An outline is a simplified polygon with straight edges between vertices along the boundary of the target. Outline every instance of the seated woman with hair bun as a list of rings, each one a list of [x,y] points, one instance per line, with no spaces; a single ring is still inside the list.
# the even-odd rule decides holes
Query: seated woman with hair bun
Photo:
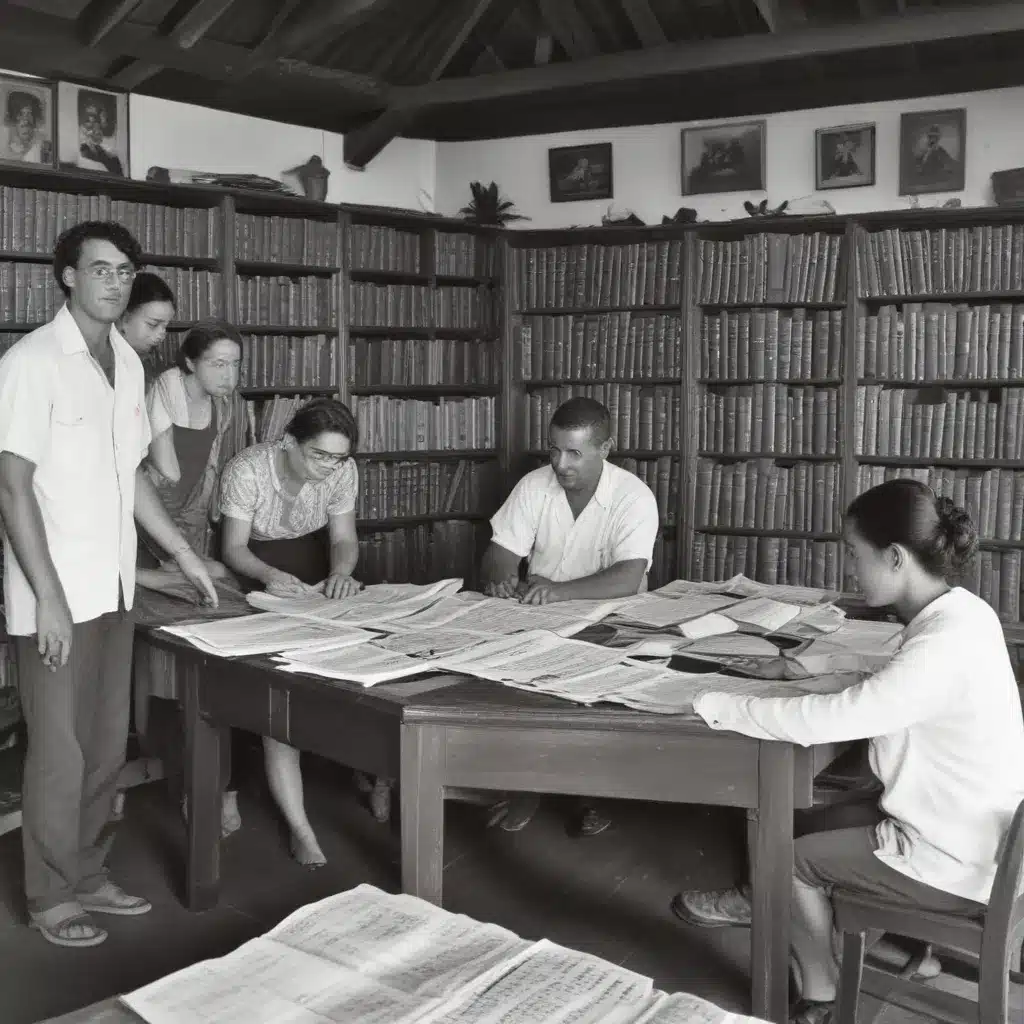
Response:
[[[223,518],[222,557],[226,565],[250,585],[280,597],[296,597],[319,592],[336,599],[357,593],[361,586],[352,578],[359,552],[355,521],[358,475],[353,457],[358,441],[357,423],[347,406],[332,398],[318,398],[304,405],[293,417],[282,440],[254,445],[237,455],[224,471],[219,507]],[[305,811],[299,751],[267,737],[263,738],[269,787],[289,826],[293,856],[304,866],[317,867],[326,862]]]
[[[693,701],[696,712],[713,728],[805,745],[869,738],[870,764],[882,787],[877,825],[818,832],[798,838],[795,849],[792,950],[802,997],[791,1017],[802,1024],[822,1024],[831,1018],[839,973],[832,946],[833,918],[830,894],[834,886],[921,911],[970,916],[982,912],[988,901],[1005,832],[1024,793],[1024,729],[1018,692],[1000,621],[990,604],[948,581],[974,557],[978,538],[968,513],[917,480],[903,478],[888,481],[859,495],[848,508],[844,524],[845,548],[868,606],[893,608],[905,627],[899,649],[882,670],[838,693],[774,698],[738,696],[709,690]]]

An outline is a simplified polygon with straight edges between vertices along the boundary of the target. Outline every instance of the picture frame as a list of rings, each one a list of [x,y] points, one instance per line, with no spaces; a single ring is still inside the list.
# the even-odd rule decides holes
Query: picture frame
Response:
[[[4,118],[0,129],[0,165],[16,167],[43,167],[54,168],[56,164],[56,130],[57,110],[55,82],[47,80],[0,74],[0,115]]]
[[[902,114],[900,124],[899,195],[917,195],[938,192],[961,191],[965,186],[966,156],[966,110],[961,108],[942,110],[917,111]]]
[[[548,149],[550,199],[551,203],[609,199],[613,198],[612,142]]]
[[[876,126],[873,122],[816,129],[815,135],[815,190],[825,190],[871,186],[876,183]]]
[[[766,119],[750,121],[722,123],[683,129],[681,133],[681,191],[683,195],[714,194],[733,192],[764,192],[766,185],[765,159]]]
[[[88,84],[60,80],[57,84],[57,154],[59,166],[63,169],[109,177],[126,177],[130,176],[129,155],[130,132],[128,93]]]

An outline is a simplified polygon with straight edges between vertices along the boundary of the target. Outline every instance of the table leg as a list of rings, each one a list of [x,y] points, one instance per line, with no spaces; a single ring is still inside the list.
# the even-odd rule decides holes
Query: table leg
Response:
[[[782,1024],[788,1020],[788,986],[792,873],[793,867],[794,751],[789,743],[764,741],[760,743],[757,818],[750,821],[752,886],[753,890],[751,944],[753,1015]]]
[[[202,667],[191,662],[181,668],[181,691],[184,697],[185,741],[185,789],[188,805],[187,844],[187,908],[193,911],[207,910],[216,905],[219,893],[219,871],[221,799],[221,754],[222,730],[203,717],[200,711],[200,691]]]
[[[444,761],[444,727],[403,724],[401,728],[401,775],[400,780],[402,871],[402,891],[439,905],[442,901],[444,795],[442,770]]]

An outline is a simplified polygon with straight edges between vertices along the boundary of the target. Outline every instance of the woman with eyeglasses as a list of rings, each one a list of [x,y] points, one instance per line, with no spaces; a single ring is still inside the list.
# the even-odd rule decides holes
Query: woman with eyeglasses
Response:
[[[359,482],[353,457],[358,441],[357,423],[349,408],[333,398],[311,400],[295,414],[281,440],[254,445],[237,455],[223,472],[219,506],[223,520],[222,553],[223,563],[250,584],[277,596],[292,597],[321,593],[336,599],[357,593],[361,586],[352,577],[359,554],[354,513]],[[300,864],[314,869],[327,863],[305,812],[299,750],[264,737],[265,760],[270,789],[289,826],[293,856]]]

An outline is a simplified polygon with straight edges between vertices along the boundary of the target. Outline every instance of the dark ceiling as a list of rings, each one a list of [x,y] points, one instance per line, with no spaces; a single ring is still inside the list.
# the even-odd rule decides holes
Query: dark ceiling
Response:
[[[459,140],[743,115],[1024,84],[1024,0],[947,3],[943,0],[0,0],[0,67],[47,76],[92,81],[141,93],[345,133],[346,161],[363,167],[394,135]]]

